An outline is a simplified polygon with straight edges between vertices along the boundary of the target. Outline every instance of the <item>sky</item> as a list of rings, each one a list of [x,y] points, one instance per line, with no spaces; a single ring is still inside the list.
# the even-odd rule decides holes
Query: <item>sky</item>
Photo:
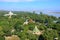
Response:
[[[49,10],[56,11],[60,11],[60,0],[0,0],[0,10],[24,10],[22,11],[31,10],[29,11],[36,10]]]

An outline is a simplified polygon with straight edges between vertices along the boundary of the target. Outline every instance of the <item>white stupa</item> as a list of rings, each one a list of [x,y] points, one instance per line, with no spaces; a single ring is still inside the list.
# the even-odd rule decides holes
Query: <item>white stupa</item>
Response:
[[[29,21],[28,23],[28,19],[22,24],[24,25],[28,25]]]
[[[16,15],[17,14],[13,14],[10,10],[9,14],[5,14],[4,16],[9,16],[10,19],[12,16],[12,15]]]
[[[33,34],[39,35],[43,34],[44,30],[39,30],[36,25],[35,28],[33,30]]]
[[[35,28],[33,30],[33,34],[39,35],[43,33],[37,28],[37,26],[35,26]]]

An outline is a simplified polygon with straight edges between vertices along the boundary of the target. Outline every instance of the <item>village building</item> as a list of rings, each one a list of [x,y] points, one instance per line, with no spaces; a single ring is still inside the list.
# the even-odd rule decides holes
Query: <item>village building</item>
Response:
[[[32,20],[34,19],[29,19],[30,24],[31,23],[35,23],[36,22]]]

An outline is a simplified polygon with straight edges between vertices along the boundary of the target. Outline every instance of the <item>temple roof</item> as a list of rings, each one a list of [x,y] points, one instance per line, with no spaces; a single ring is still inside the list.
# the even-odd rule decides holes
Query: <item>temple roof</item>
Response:
[[[34,27],[33,32],[40,32],[38,28],[37,27],[36,25],[35,28]]]

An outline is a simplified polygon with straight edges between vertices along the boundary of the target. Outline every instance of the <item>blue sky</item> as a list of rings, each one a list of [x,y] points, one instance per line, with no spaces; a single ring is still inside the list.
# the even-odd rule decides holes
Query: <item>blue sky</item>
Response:
[[[24,10],[22,11],[27,10],[51,10],[56,11],[60,11],[60,0],[0,0],[0,10]]]

